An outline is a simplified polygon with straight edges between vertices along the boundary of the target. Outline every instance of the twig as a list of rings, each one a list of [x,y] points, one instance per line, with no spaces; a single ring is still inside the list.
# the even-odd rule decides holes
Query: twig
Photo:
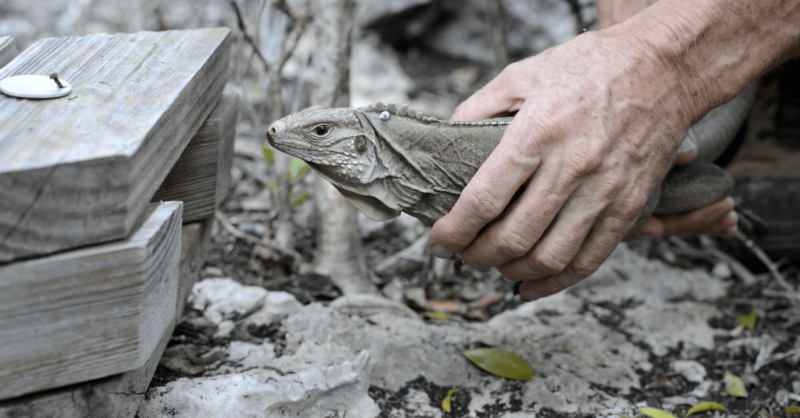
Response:
[[[257,46],[257,42],[250,36],[248,32],[240,9],[236,1],[232,0],[230,2],[234,10],[237,19],[237,23],[240,30],[242,32],[243,38],[252,48],[254,52],[259,58],[262,62],[265,68],[265,69],[269,70],[270,66],[267,60],[261,53]]]
[[[785,296],[796,303],[800,303],[800,294],[788,283],[780,272],[775,264],[760,247],[759,247],[750,239],[740,231],[737,230],[736,236],[747,248],[751,250],[768,269],[775,280],[788,294]]]
[[[503,8],[500,0],[484,0],[485,17],[490,43],[495,56],[495,71],[499,74],[508,64],[508,54],[506,44],[506,38],[503,21]]]
[[[252,235],[238,229],[228,220],[226,216],[219,211],[215,212],[215,218],[224,229],[233,236],[244,240],[255,245],[260,245],[278,253],[282,256],[290,259],[294,262],[298,262],[302,260],[302,256],[294,250],[283,248],[265,239],[260,239]]]
[[[711,240],[712,239],[704,235],[699,237],[700,242],[704,249],[709,252],[715,257],[721,261],[725,262],[730,266],[733,273],[741,279],[746,286],[750,286],[755,284],[759,281],[756,276],[740,262],[726,253],[714,247]]]

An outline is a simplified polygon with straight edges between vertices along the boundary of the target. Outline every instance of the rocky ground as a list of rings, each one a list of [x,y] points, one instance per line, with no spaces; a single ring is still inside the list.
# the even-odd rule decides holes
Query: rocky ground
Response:
[[[237,127],[232,192],[218,214],[207,264],[137,416],[142,417],[444,417],[614,416],[614,412],[633,416],[641,406],[660,408],[679,416],[700,400],[718,402],[729,410],[712,415],[732,417],[783,416],[786,405],[800,405],[800,308],[762,265],[748,264],[750,270],[718,252],[715,240],[658,239],[621,245],[597,273],[563,294],[524,304],[498,272],[456,271],[451,263],[432,258],[426,249],[427,229],[410,216],[379,224],[362,216],[359,225],[371,280],[383,296],[344,296],[329,277],[309,272],[315,246],[315,213],[309,201],[292,209],[295,247],[279,251],[260,244],[274,237],[277,211],[270,183],[276,180],[275,171],[262,154],[270,104],[266,71],[243,38],[233,7],[226,1],[10,1],[0,3],[0,34],[16,35],[22,49],[40,37],[103,32],[170,29],[225,25],[233,29],[235,42],[228,90],[242,96],[241,119]],[[483,2],[412,0],[372,1],[358,1],[351,70],[351,100],[354,106],[376,101],[409,103],[430,115],[447,119],[458,103],[494,76],[496,56],[489,40]],[[596,14],[589,1],[565,0],[505,1],[507,56],[513,61],[565,41],[594,25]],[[281,57],[282,37],[293,24],[269,2],[238,1],[246,25],[269,64]],[[493,347],[518,354],[534,368],[535,376],[526,382],[495,377],[474,367],[461,353],[475,347]],[[311,37],[304,35],[283,70],[284,113],[302,108],[315,79],[308,69]],[[732,398],[725,390],[725,371],[741,376],[749,392],[746,398]],[[788,262],[777,265],[790,286],[798,287],[798,270]],[[314,193],[310,173],[293,183],[294,194]],[[737,324],[737,316],[755,311],[759,317],[752,332]],[[450,389],[461,389],[452,398],[452,413],[445,413],[441,404]]]

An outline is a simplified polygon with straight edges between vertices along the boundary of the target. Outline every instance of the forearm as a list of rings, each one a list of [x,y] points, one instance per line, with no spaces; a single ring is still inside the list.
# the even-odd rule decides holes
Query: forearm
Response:
[[[609,38],[632,37],[639,47],[637,52],[647,54],[670,72],[681,87],[687,117],[693,123],[712,108],[734,97],[751,81],[775,64],[800,52],[800,2],[792,0],[661,0],[637,15],[600,33]]]

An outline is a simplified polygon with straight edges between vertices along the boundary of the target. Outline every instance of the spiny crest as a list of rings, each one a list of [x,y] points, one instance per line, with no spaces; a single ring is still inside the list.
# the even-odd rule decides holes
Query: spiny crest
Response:
[[[505,121],[448,121],[440,120],[434,117],[427,117],[421,112],[409,107],[406,103],[398,106],[393,103],[385,104],[378,102],[359,109],[368,112],[372,112],[379,113],[379,119],[383,120],[387,120],[393,115],[412,117],[420,120],[424,122],[434,122],[456,126],[500,126],[507,125],[511,122]]]

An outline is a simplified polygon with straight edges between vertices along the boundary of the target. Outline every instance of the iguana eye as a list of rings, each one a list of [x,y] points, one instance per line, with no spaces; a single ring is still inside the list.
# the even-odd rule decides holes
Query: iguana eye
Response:
[[[311,131],[313,135],[319,137],[323,137],[327,135],[331,130],[329,126],[327,125],[321,124],[323,125],[318,125],[311,130],[313,131]]]

